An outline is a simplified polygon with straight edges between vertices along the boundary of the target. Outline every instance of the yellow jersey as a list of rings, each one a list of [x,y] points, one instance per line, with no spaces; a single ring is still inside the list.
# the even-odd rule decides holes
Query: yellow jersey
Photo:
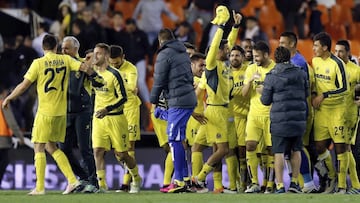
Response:
[[[266,67],[259,66],[255,63],[247,67],[245,74],[244,85],[245,85],[249,84],[249,80],[252,78],[255,73],[257,73],[260,75],[259,79],[255,79],[252,83],[252,88],[251,88],[249,93],[250,99],[250,103],[249,114],[255,115],[258,116],[270,116],[270,106],[266,106],[262,104],[260,100],[261,94],[259,94],[256,90],[256,89],[259,85],[263,85],[266,75],[269,72],[275,67],[275,62],[271,60],[269,65]]]
[[[247,65],[243,64],[242,65],[240,69],[236,69],[232,68],[232,71],[234,84],[232,92],[233,110],[234,115],[245,116],[247,116],[249,110],[250,102],[249,96],[244,97],[243,95],[242,97],[242,89],[244,85],[245,74],[247,67]]]
[[[347,112],[354,114],[357,114],[358,110],[358,108],[356,104],[354,103],[355,95],[355,86],[360,83],[360,67],[358,66],[354,63],[350,61],[345,65],[346,67],[347,78],[349,82],[349,94],[347,94],[346,98]]]
[[[227,106],[229,102],[230,98],[231,91],[233,87],[233,80],[230,67],[229,69],[224,62],[216,59],[217,54],[219,50],[219,46],[224,32],[222,29],[217,29],[209,49],[209,51],[206,57],[206,67],[205,71],[206,83],[207,98],[206,102],[208,105],[221,106]],[[233,28],[228,37],[228,44],[230,49],[234,45],[236,37],[239,29]]]
[[[121,73],[116,69],[109,66],[103,71],[97,70],[96,71],[100,77],[101,76],[104,80],[104,86],[100,87],[94,87],[95,91],[95,99],[94,112],[104,108],[108,109],[110,114],[115,114],[119,113],[123,110],[125,102],[127,101],[127,97],[125,85],[121,76]]]
[[[137,81],[138,77],[137,73],[137,69],[133,64],[128,61],[124,60],[123,64],[120,66],[119,70],[123,79],[123,80],[126,84],[125,83],[127,95],[128,96],[127,101],[124,106],[124,108],[130,108],[136,106],[134,107],[141,105],[141,101],[140,99],[135,92],[137,87]]]
[[[42,114],[46,116],[62,116],[66,115],[67,109],[67,98],[68,84],[70,73],[70,71],[78,71],[80,67],[81,62],[67,55],[62,55],[51,52],[48,52],[42,57],[34,60],[31,65],[29,69],[23,77],[33,82],[37,81],[38,107],[37,112]]]
[[[325,106],[330,107],[335,105],[344,104],[345,100],[345,96],[349,91],[349,84],[346,75],[345,66],[342,60],[335,56],[336,55],[330,54],[332,55],[324,60],[319,57],[314,57],[312,60],[312,64],[314,69],[315,83],[315,91],[318,95],[323,93],[324,97],[324,100],[320,106]]]

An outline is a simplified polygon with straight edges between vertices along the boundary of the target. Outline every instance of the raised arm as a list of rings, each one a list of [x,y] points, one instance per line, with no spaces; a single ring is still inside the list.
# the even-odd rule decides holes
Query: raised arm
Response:
[[[228,46],[230,51],[235,44],[238,36],[238,33],[240,25],[242,18],[241,14],[237,13],[236,14],[234,10],[231,12],[233,12],[234,24],[231,31],[228,36]]]

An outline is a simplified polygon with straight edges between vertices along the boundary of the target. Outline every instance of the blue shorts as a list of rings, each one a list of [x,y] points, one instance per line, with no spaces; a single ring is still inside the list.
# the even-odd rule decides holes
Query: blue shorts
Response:
[[[168,111],[168,119],[167,132],[169,141],[181,141],[185,140],[186,136],[186,126],[189,119],[194,109],[192,108],[169,108]]]

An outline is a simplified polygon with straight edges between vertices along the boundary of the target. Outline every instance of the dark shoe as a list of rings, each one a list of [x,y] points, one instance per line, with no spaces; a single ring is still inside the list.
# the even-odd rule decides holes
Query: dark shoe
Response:
[[[294,183],[296,182],[291,182],[289,187],[288,191],[294,193],[303,193],[299,185],[300,184]]]
[[[97,193],[98,189],[95,185],[89,184],[87,185],[86,185],[82,192],[83,193]]]
[[[286,192],[284,187],[279,188],[281,189],[276,189],[275,194],[281,194]]]

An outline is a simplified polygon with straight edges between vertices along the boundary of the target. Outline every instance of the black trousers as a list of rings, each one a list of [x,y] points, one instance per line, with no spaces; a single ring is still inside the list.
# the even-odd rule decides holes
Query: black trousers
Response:
[[[74,172],[81,180],[89,181],[92,185],[97,185],[96,172],[95,163],[94,159],[92,146],[91,141],[91,112],[80,112],[82,113],[70,114],[67,115],[67,124],[66,135],[64,143],[59,144],[60,149],[65,153]],[[77,158],[75,156],[73,152],[74,143],[78,146],[83,163],[82,165]]]

